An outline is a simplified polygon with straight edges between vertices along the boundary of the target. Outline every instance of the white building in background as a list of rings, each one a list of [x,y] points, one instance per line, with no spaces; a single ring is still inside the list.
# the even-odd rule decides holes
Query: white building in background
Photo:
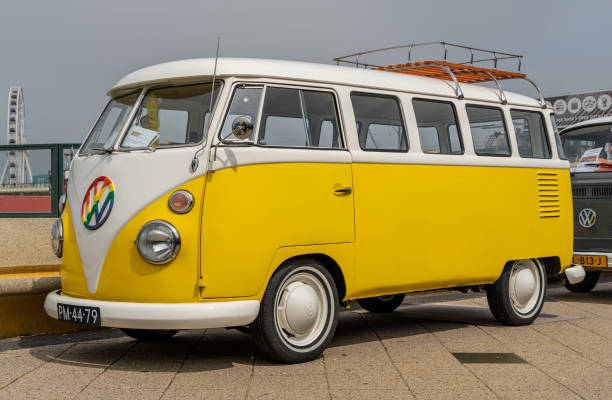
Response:
[[[21,87],[12,87],[9,89],[7,121],[7,145],[20,145],[26,143],[25,128],[25,115],[23,91]],[[21,150],[10,150],[4,166],[2,168],[2,173],[0,176],[0,184],[19,185],[28,184],[33,182],[32,173],[27,151]]]

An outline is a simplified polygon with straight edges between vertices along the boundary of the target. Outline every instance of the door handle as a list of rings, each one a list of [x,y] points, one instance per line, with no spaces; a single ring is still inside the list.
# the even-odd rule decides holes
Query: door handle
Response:
[[[352,192],[352,188],[350,187],[344,187],[346,188],[336,189],[334,192],[337,194],[351,194]]]

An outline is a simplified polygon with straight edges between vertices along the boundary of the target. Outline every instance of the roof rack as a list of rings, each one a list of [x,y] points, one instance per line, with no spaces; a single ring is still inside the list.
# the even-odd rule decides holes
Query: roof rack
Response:
[[[538,94],[538,101],[542,107],[547,108],[541,91],[537,84],[527,77],[521,70],[523,56],[494,50],[489,50],[439,41],[410,44],[360,52],[332,59],[339,65],[342,63],[354,65],[358,68],[389,71],[446,80],[454,82],[454,88],[456,96],[461,99],[464,95],[459,83],[471,83],[494,82],[498,90],[498,95],[502,104],[507,104],[507,99],[499,80],[522,79],[530,83],[536,90]],[[360,57],[366,55],[401,49],[407,49],[407,62],[398,64],[382,66],[361,62]],[[440,46],[443,51],[442,61],[430,61],[412,62],[412,48],[424,46]],[[448,62],[448,48],[464,50],[469,52],[469,60],[456,63]],[[515,61],[517,65],[515,72],[496,69],[499,61]],[[493,62],[493,68],[476,67],[475,63]],[[481,58],[475,57],[475,53],[482,56]]]

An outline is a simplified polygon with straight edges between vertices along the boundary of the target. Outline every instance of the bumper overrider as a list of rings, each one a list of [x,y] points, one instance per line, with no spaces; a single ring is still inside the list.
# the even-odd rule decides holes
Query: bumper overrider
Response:
[[[58,319],[58,304],[74,306],[96,307],[100,309],[101,319],[101,325],[108,327],[142,329],[197,329],[227,327],[248,325],[255,320],[259,311],[260,303],[256,300],[229,301],[194,303],[139,303],[106,301],[83,299],[66,296],[59,290],[49,293],[46,297],[44,304],[45,311],[50,317]]]
[[[577,264],[573,264],[573,265],[565,269],[564,274],[565,278],[569,281],[570,284],[577,284],[581,282],[585,279],[585,270],[583,266]]]

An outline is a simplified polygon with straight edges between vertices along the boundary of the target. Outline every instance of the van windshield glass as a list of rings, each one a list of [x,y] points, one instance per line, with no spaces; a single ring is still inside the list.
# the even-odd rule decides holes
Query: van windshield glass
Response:
[[[570,162],[571,169],[575,172],[589,172],[612,171],[612,124],[606,124],[595,126],[585,127],[572,130],[565,133],[561,136],[561,139],[565,153]]]
[[[90,134],[82,148],[81,154],[89,153],[104,152],[111,148],[118,137],[121,133],[127,121],[129,115],[138,97],[139,93],[133,93],[128,95],[116,98],[109,102]]]
[[[193,144],[201,142],[206,131],[211,101],[212,83],[152,89],[147,92],[134,118],[121,143],[121,147],[128,148],[161,147],[165,146]],[[221,83],[217,81],[213,98],[217,96]]]

